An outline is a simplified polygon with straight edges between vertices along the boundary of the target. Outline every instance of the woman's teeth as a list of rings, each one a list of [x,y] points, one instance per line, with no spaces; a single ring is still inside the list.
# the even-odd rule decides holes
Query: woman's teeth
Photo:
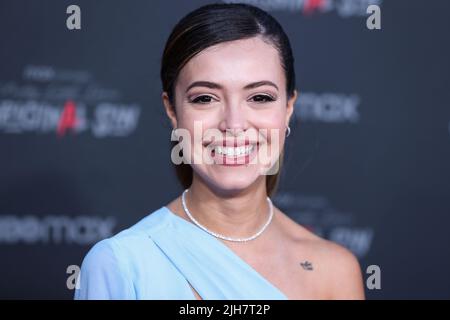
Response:
[[[249,146],[233,147],[227,147],[217,146],[214,151],[218,154],[230,157],[241,156],[245,156],[250,154],[253,150],[254,146],[252,145],[247,145]]]

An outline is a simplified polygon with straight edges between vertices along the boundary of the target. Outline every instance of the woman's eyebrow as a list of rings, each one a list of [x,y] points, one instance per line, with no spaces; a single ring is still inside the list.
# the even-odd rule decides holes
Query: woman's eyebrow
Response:
[[[191,88],[196,87],[205,87],[213,89],[222,89],[223,87],[219,84],[213,82],[207,81],[195,81],[187,87],[186,92],[190,90]],[[262,81],[255,82],[248,84],[243,88],[247,90],[251,89],[265,85],[273,86],[274,87],[278,90],[278,86],[274,83],[270,81],[266,80],[262,80]]]

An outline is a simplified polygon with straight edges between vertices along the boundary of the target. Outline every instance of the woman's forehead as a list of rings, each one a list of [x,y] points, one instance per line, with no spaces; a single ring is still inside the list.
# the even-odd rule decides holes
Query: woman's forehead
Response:
[[[278,51],[272,46],[258,37],[251,38],[226,42],[215,45],[204,50],[192,58],[183,68],[180,72],[178,82],[181,87],[186,86],[193,81],[201,80],[206,81],[229,83],[237,84],[265,80],[276,82],[284,81],[284,73]]]

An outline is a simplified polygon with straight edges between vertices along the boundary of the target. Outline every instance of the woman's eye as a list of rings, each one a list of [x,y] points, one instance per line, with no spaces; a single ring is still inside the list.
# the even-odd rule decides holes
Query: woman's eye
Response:
[[[211,96],[203,95],[201,96],[199,96],[195,98],[190,102],[194,103],[197,103],[204,104],[212,102],[212,98],[213,99]]]
[[[256,95],[251,98],[254,102],[256,102],[261,103],[275,101],[275,99],[268,95]]]

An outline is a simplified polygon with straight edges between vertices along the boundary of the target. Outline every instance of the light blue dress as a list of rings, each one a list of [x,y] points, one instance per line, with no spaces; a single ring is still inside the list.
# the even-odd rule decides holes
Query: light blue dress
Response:
[[[233,299],[240,300],[271,299],[275,300],[288,298],[283,293],[218,239],[170,211],[167,207],[163,206],[131,227],[110,238],[101,241],[94,245],[85,257],[82,264],[79,281],[79,288],[75,290],[74,299],[81,299],[196,299],[190,284],[203,299]]]

